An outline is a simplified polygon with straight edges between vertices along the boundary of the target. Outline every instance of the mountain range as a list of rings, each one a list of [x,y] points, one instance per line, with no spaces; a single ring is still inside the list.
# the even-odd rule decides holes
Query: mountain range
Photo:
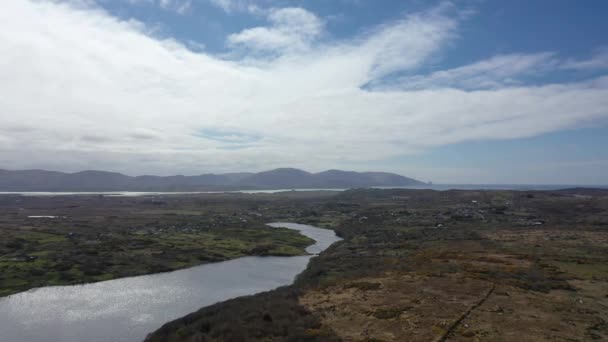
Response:
[[[310,173],[302,170],[291,168],[279,168],[273,170],[256,173],[240,173],[206,174],[195,176],[158,176],[146,175],[133,177],[119,173],[103,171],[83,171],[74,173],[40,170],[0,170],[0,191],[6,192],[17,191],[197,191],[220,190],[255,189],[294,189],[317,188],[352,188],[386,186],[408,186],[425,184],[417,180],[392,173],[380,172],[360,172],[333,170],[316,173]]]

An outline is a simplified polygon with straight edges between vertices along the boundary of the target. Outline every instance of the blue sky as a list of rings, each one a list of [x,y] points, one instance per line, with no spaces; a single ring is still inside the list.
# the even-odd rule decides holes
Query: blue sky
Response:
[[[102,169],[134,174],[197,174],[209,172],[256,171],[286,166],[318,171],[335,168],[390,171],[438,183],[493,183],[608,184],[608,63],[608,1],[521,1],[406,1],[322,0],[300,1],[264,0],[7,0],[0,14],[0,75],[0,91],[7,95],[0,103],[0,147],[0,169],[42,168],[65,171]]]
[[[453,5],[472,12],[459,28],[458,41],[445,49],[448,56],[435,65],[437,69],[455,67],[499,54],[518,52],[540,52],[551,51],[578,58],[589,58],[595,49],[608,45],[605,33],[608,29],[608,23],[605,19],[605,14],[608,10],[608,3],[600,0],[592,0],[581,3],[569,0],[548,0],[474,1],[451,1]],[[111,13],[124,19],[134,18],[158,29],[161,36],[171,37],[186,43],[193,41],[205,45],[207,51],[218,53],[230,51],[225,42],[226,35],[251,27],[265,25],[265,18],[245,10],[234,9],[227,13],[213,1],[206,0],[180,1],[173,0],[173,4],[190,4],[184,13],[178,13],[174,8],[164,9],[152,0],[105,0],[100,4]],[[327,20],[327,30],[325,39],[347,39],[376,26],[392,20],[398,20],[409,13],[428,9],[446,2],[442,1],[401,0],[391,1],[338,0],[334,1],[318,0],[302,1],[268,1],[232,2],[274,7],[302,7]]]

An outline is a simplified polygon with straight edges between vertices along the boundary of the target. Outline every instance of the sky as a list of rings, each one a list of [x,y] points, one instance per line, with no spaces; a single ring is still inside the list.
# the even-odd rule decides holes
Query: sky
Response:
[[[518,0],[505,1],[335,0],[2,0],[0,7],[0,168],[14,170],[35,168],[71,172],[94,169],[134,174],[174,175],[266,170],[278,167],[294,167],[316,172],[331,169],[394,172],[433,183],[575,184],[608,185],[608,85],[608,1]]]

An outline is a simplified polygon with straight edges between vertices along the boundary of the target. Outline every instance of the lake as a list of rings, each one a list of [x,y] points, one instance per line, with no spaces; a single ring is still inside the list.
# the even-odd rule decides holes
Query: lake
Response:
[[[290,191],[342,191],[349,190],[344,188],[328,189],[320,189],[271,189],[220,191],[171,192],[148,192],[126,191],[77,192],[0,192],[0,195],[44,196],[92,195],[101,195],[113,197],[129,197],[144,196],[167,195],[182,195],[203,194],[226,193],[243,193],[247,194],[268,193],[274,193]],[[426,189],[442,191],[454,189],[461,190],[519,190],[523,191],[534,190],[556,190],[560,189],[581,187],[596,188],[608,188],[608,185],[560,185],[542,184],[538,185],[532,184],[424,184],[426,185],[406,186],[372,187],[379,189]]]
[[[292,283],[296,275],[305,269],[312,255],[292,257],[245,257],[222,262],[208,264],[172,272],[126,278],[81,285],[44,287],[23,292],[0,299],[0,341],[46,342],[51,341],[74,342],[87,341],[94,342],[142,341],[146,335],[167,322],[220,301],[269,290]],[[313,255],[319,253],[340,239],[332,231],[307,225],[280,222],[269,224],[274,227],[284,227],[296,230],[317,241],[306,250]]]

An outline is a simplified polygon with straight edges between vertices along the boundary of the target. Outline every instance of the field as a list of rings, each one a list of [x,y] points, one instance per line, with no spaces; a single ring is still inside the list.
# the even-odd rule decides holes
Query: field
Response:
[[[314,259],[293,285],[270,292],[217,304],[165,325],[149,337],[149,341],[419,341],[473,341],[477,340],[510,341],[517,339],[528,341],[583,341],[608,339],[608,191],[572,189],[545,192],[485,191],[373,190],[353,190],[318,200],[298,203],[300,216],[294,215],[293,220],[332,227],[344,238]]]
[[[335,230],[344,240],[335,244],[315,258],[291,286],[210,306],[167,324],[149,336],[148,341],[410,341],[480,340],[511,341],[516,338],[533,341],[583,341],[608,339],[608,191],[579,189],[552,191],[454,191],[361,189],[342,192],[288,192],[276,194],[209,194],[133,197],[74,196],[48,197],[0,196],[0,295],[7,295],[34,287],[87,282],[166,271],[248,255],[301,255],[312,241],[291,230],[270,228],[264,224],[277,221],[306,223]]]
[[[268,209],[273,202],[290,201],[291,195],[269,197],[262,195],[235,195],[212,194],[196,196],[117,197],[89,196],[25,197],[19,196],[0,195],[0,297],[36,287],[101,281],[122,277],[169,271],[201,264],[251,255],[265,255],[288,256],[305,254],[304,248],[313,243],[311,239],[289,229],[269,227],[265,225],[281,215]]]

